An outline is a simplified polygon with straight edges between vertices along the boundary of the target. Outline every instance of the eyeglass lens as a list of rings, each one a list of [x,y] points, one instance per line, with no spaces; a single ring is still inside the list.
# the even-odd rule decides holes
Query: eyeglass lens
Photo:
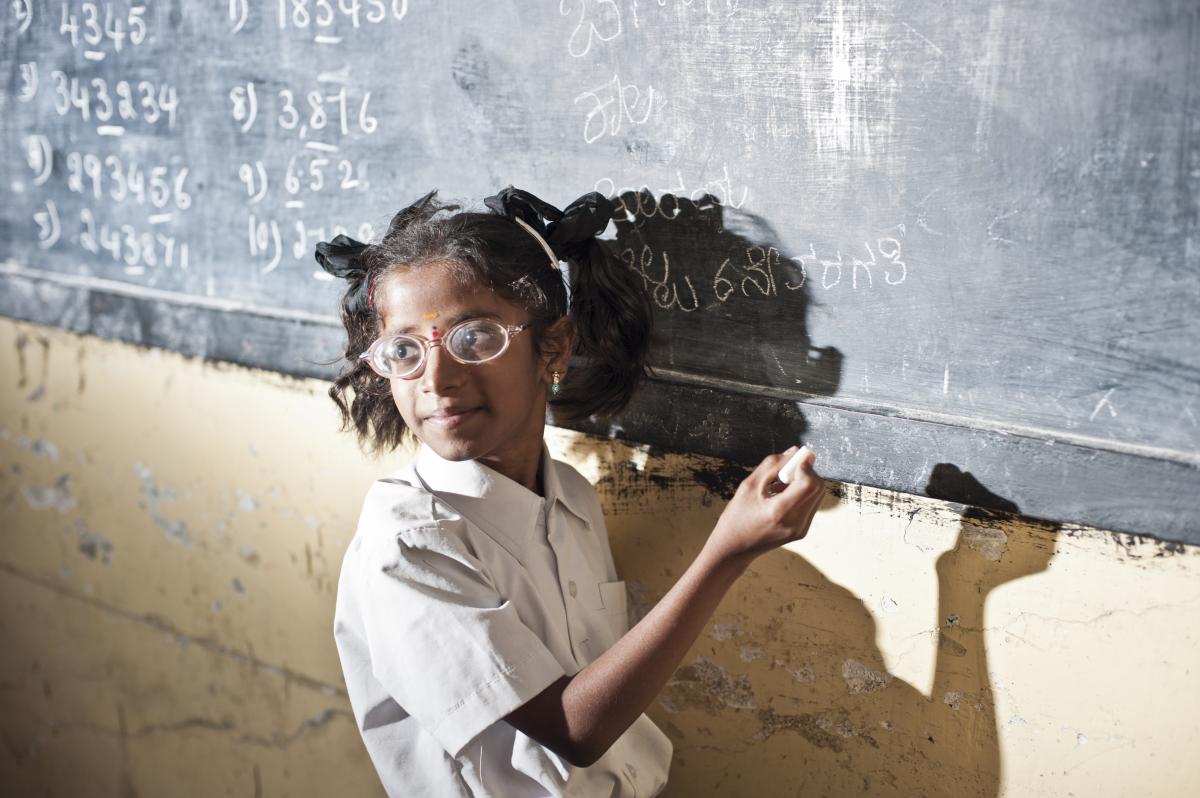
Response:
[[[486,319],[476,319],[456,325],[441,339],[442,345],[454,358],[467,363],[482,363],[499,355],[504,349],[507,342],[507,329],[497,321]],[[404,376],[417,369],[422,362],[423,345],[421,340],[409,335],[396,335],[381,342],[372,359],[375,366],[386,373],[395,376]]]

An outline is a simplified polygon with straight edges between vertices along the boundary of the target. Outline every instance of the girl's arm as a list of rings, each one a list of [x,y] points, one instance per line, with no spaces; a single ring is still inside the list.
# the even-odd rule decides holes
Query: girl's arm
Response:
[[[770,490],[781,467],[796,449],[768,457],[742,482],[696,559],[660,602],[635,626],[603,654],[572,677],[565,676],[505,718],[511,725],[577,766],[585,767],[597,761],[644,711],[663,688],[713,614],[724,595],[755,557],[780,545],[804,537],[824,493],[824,482],[812,472],[813,455],[809,454],[786,487],[773,495]]]

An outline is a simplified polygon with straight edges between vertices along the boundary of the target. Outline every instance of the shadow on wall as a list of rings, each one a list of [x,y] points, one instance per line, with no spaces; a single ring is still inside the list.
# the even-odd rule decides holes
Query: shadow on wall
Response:
[[[949,462],[935,465],[924,491],[931,498],[960,504],[954,546],[937,559],[937,625],[920,642],[937,641],[931,695],[886,671],[873,616],[859,597],[833,581],[791,547],[759,558],[728,595],[707,637],[700,638],[649,713],[672,738],[677,748],[666,796],[778,795],[997,796],[1001,787],[1000,741],[984,636],[984,605],[991,589],[1048,568],[1057,526],[1018,518],[1018,507]],[[710,452],[712,440],[734,440],[734,428],[701,385],[664,394],[661,370],[735,380],[820,395],[837,394],[842,372],[841,354],[835,347],[814,347],[807,331],[810,297],[801,263],[778,257],[777,237],[765,220],[723,206],[711,195],[696,200],[642,191],[619,196],[616,247],[620,258],[641,277],[656,306],[656,338],[651,360],[661,375],[613,425],[588,431],[637,439],[678,452]],[[637,464],[621,460],[623,448],[575,439],[568,456],[575,461],[600,460],[596,486],[604,504],[619,570],[630,588],[634,616],[646,613],[686,569],[747,469],[707,458],[651,451]],[[736,427],[749,463],[804,437],[808,425],[795,402],[747,395],[739,398],[739,415],[756,423]],[[845,502],[848,485],[831,484],[822,511]],[[863,566],[878,571],[878,559]]]
[[[1008,508],[994,512],[965,507],[958,513],[955,545],[937,559],[938,603],[935,673],[931,695],[887,672],[877,641],[875,619],[857,596],[834,582],[791,548],[760,557],[726,598],[708,634],[697,642],[649,713],[677,745],[671,780],[664,796],[787,795],[998,796],[1001,773],[1000,740],[984,635],[984,605],[991,589],[1047,569],[1059,526],[1017,517],[1017,508],[950,463],[936,465],[925,488],[931,497],[953,502],[966,498]],[[650,459],[666,470],[606,459],[594,442],[578,439],[569,455],[582,461],[601,455],[598,486],[608,519],[619,570],[630,586],[634,616],[641,616],[671,587],[702,545],[723,506],[722,498],[702,489],[695,472],[713,464],[697,459],[652,452]],[[833,483],[821,508],[824,512],[844,501],[845,486]],[[737,651],[744,666],[729,665],[729,651]],[[680,506],[663,507],[662,496],[672,497]],[[679,520],[659,524],[663,513]]]

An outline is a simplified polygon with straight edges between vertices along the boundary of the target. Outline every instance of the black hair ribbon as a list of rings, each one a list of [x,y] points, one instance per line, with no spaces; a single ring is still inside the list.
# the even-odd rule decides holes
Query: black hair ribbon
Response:
[[[342,234],[338,234],[331,242],[321,242],[316,245],[315,258],[325,271],[337,277],[349,280],[352,286],[345,299],[346,311],[351,314],[365,313],[372,307],[369,282],[366,278],[366,271],[359,263],[359,257],[368,245]]]
[[[519,218],[538,232],[549,245],[559,260],[582,260],[590,241],[604,230],[613,216],[616,207],[606,196],[594,191],[584,195],[561,210],[528,192],[509,186],[497,194],[484,199],[485,205],[494,212],[512,219]]]

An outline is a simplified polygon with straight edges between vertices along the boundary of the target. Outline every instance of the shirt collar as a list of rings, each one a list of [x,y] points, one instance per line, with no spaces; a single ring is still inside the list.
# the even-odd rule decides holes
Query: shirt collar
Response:
[[[452,461],[442,458],[426,445],[421,444],[413,465],[417,475],[433,493],[486,532],[522,562],[525,547],[537,526],[537,515],[544,506],[552,506],[556,500],[587,524],[581,500],[564,489],[558,470],[559,464],[551,458],[547,446],[543,440],[542,453],[544,500],[532,491],[476,460]]]

